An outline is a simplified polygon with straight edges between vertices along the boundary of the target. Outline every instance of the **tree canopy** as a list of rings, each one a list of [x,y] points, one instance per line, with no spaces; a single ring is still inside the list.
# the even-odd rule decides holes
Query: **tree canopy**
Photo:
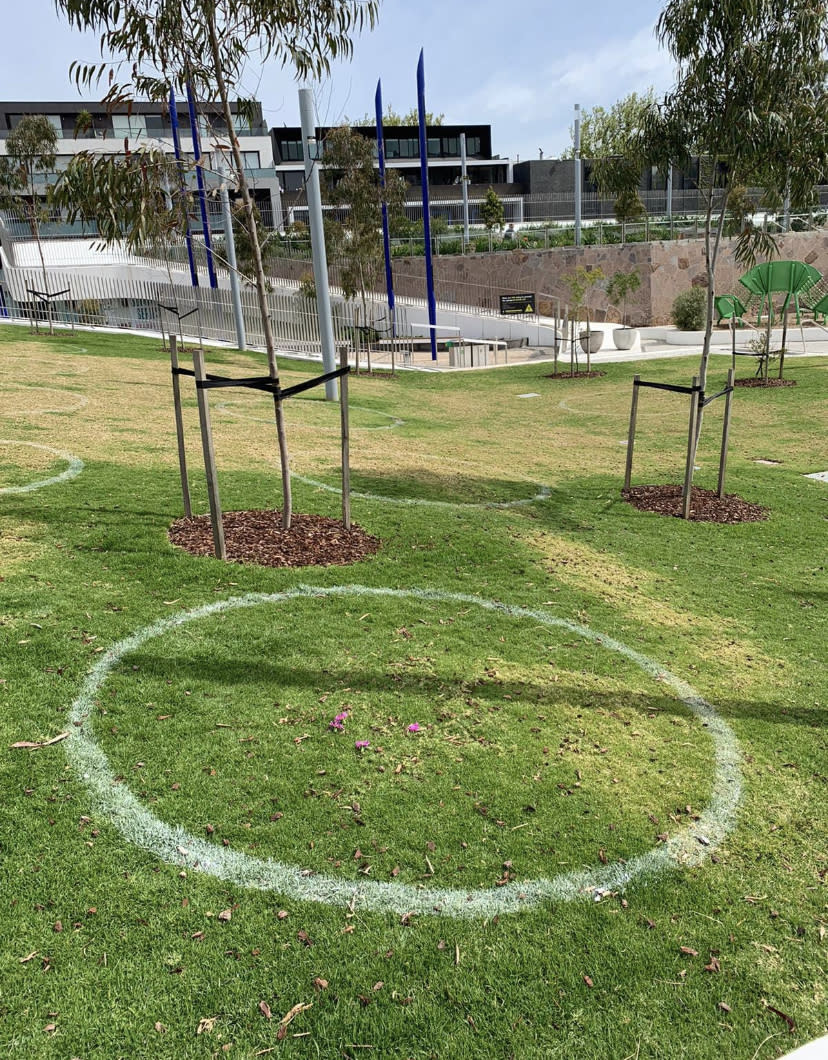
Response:
[[[419,115],[416,107],[411,108],[408,112],[401,114],[395,111],[392,105],[388,104],[383,115],[383,125],[388,127],[415,126],[419,125]],[[377,123],[375,114],[366,113],[363,117],[348,123],[355,127],[372,127]],[[445,114],[435,114],[426,110],[426,125],[431,126],[441,126],[444,122]]]
[[[392,219],[399,213],[405,198],[405,185],[401,175],[392,170],[386,173],[386,185],[383,190],[374,161],[374,144],[363,136],[352,132],[348,125],[329,131],[325,143],[325,165],[323,176],[327,202],[348,209],[342,221],[326,221],[326,241],[340,268],[341,283],[346,297],[352,298],[360,295],[365,303],[367,292],[379,289],[384,260],[381,232],[383,202],[387,206]]]
[[[677,64],[676,84],[661,100],[647,104],[620,157],[604,157],[596,175],[604,190],[618,193],[637,187],[643,166],[687,165],[693,155],[699,156],[699,183],[706,199],[705,250],[707,269],[707,324],[700,374],[703,387],[709,358],[715,288],[715,267],[732,192],[743,187],[758,187],[779,201],[787,193],[794,204],[807,204],[815,183],[824,178],[828,156],[828,110],[826,103],[828,9],[823,0],[669,0],[659,19],[655,34]],[[745,215],[737,246],[737,260],[748,267],[759,255],[768,256],[776,252],[773,239]]]

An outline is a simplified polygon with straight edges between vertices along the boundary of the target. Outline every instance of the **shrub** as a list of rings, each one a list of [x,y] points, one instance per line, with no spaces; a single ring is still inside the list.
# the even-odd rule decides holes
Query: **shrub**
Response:
[[[704,329],[706,322],[706,313],[707,293],[704,287],[693,287],[676,296],[672,309],[672,321],[679,330],[694,331],[699,331]]]

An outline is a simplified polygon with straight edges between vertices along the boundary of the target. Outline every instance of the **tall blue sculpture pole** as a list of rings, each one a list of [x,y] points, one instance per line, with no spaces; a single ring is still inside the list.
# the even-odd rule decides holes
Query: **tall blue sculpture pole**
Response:
[[[200,143],[194,97],[191,84],[187,82],[187,93],[189,113],[197,180],[198,194],[206,254],[208,274],[211,288],[217,288],[218,284],[214,266],[203,173],[200,163],[201,157]]]
[[[385,195],[386,183],[383,124],[382,118],[383,112],[381,80],[378,80],[375,99],[376,115],[376,132],[380,185],[382,196],[382,220],[386,283],[392,338],[396,338],[395,303],[391,258],[388,213]]]
[[[417,86],[419,125],[419,144],[421,175],[427,290],[428,312],[430,328],[431,356],[433,361],[437,361],[436,318],[436,303],[434,287],[430,219],[430,205],[428,181],[428,165],[426,122],[424,54],[421,49],[417,71]]]
[[[169,99],[169,111],[175,157],[179,165],[179,190],[183,195],[185,188],[183,170],[181,165],[182,161],[176,99],[173,88],[170,88]],[[188,216],[186,224],[186,231],[185,235],[192,286],[196,287],[199,285],[193,250],[191,230]]]

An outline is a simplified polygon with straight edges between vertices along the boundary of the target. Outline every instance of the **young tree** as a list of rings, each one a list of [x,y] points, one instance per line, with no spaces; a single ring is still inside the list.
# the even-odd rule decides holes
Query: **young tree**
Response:
[[[607,159],[605,181],[616,193],[637,185],[642,165],[686,164],[699,155],[700,183],[705,199],[705,257],[707,280],[707,319],[700,369],[700,385],[705,388],[711,344],[716,265],[732,194],[742,186],[758,186],[780,197],[787,190],[793,204],[806,202],[826,165],[828,154],[828,111],[825,93],[828,10],[823,0],[669,0],[659,19],[656,34],[677,64],[677,83],[659,104],[647,107],[618,165]],[[748,222],[738,236],[736,259],[748,268],[759,257],[775,254],[774,238]]]
[[[73,27],[98,32],[102,59],[95,63],[74,63],[72,69],[77,86],[90,87],[108,75],[111,83],[104,100],[112,105],[132,99],[133,93],[151,100],[166,101],[171,85],[183,91],[188,83],[199,98],[218,99],[225,122],[233,164],[233,175],[247,215],[258,298],[271,378],[278,382],[275,346],[267,302],[268,288],[262,261],[260,239],[231,108],[231,95],[237,95],[251,53],[262,63],[271,58],[294,68],[299,78],[317,77],[329,71],[331,61],[352,55],[354,34],[366,26],[374,27],[379,0],[54,0]],[[275,412],[283,483],[282,526],[289,530],[292,508],[289,460],[282,402],[277,399]],[[125,82],[118,81],[122,68],[126,74]]]
[[[363,323],[367,324],[367,294],[379,289],[384,266],[382,235],[382,206],[384,201],[392,218],[400,211],[405,199],[405,184],[401,176],[393,170],[386,172],[386,189],[381,188],[378,171],[374,164],[374,144],[365,137],[352,132],[350,127],[342,126],[329,132],[325,141],[323,178],[327,202],[347,209],[344,221],[326,221],[326,240],[331,252],[339,261],[342,287],[347,298],[361,297]]]
[[[491,231],[494,228],[502,229],[505,216],[503,202],[490,185],[483,202],[480,206],[480,216],[487,230]]]
[[[57,131],[45,115],[24,115],[17,126],[10,133],[6,141],[7,156],[0,158],[0,205],[9,210],[27,224],[37,245],[44,285],[44,293],[48,293],[48,281],[42,244],[40,226],[49,217],[45,204],[48,200],[49,185],[39,185],[38,177],[53,172],[56,161]],[[51,302],[47,300],[50,333],[53,333]],[[41,201],[41,191],[45,195]]]

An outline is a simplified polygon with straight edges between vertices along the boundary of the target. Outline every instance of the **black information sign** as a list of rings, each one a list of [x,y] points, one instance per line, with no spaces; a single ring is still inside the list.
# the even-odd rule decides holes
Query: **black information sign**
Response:
[[[500,315],[522,315],[535,313],[535,295],[531,293],[526,294],[500,295]]]

